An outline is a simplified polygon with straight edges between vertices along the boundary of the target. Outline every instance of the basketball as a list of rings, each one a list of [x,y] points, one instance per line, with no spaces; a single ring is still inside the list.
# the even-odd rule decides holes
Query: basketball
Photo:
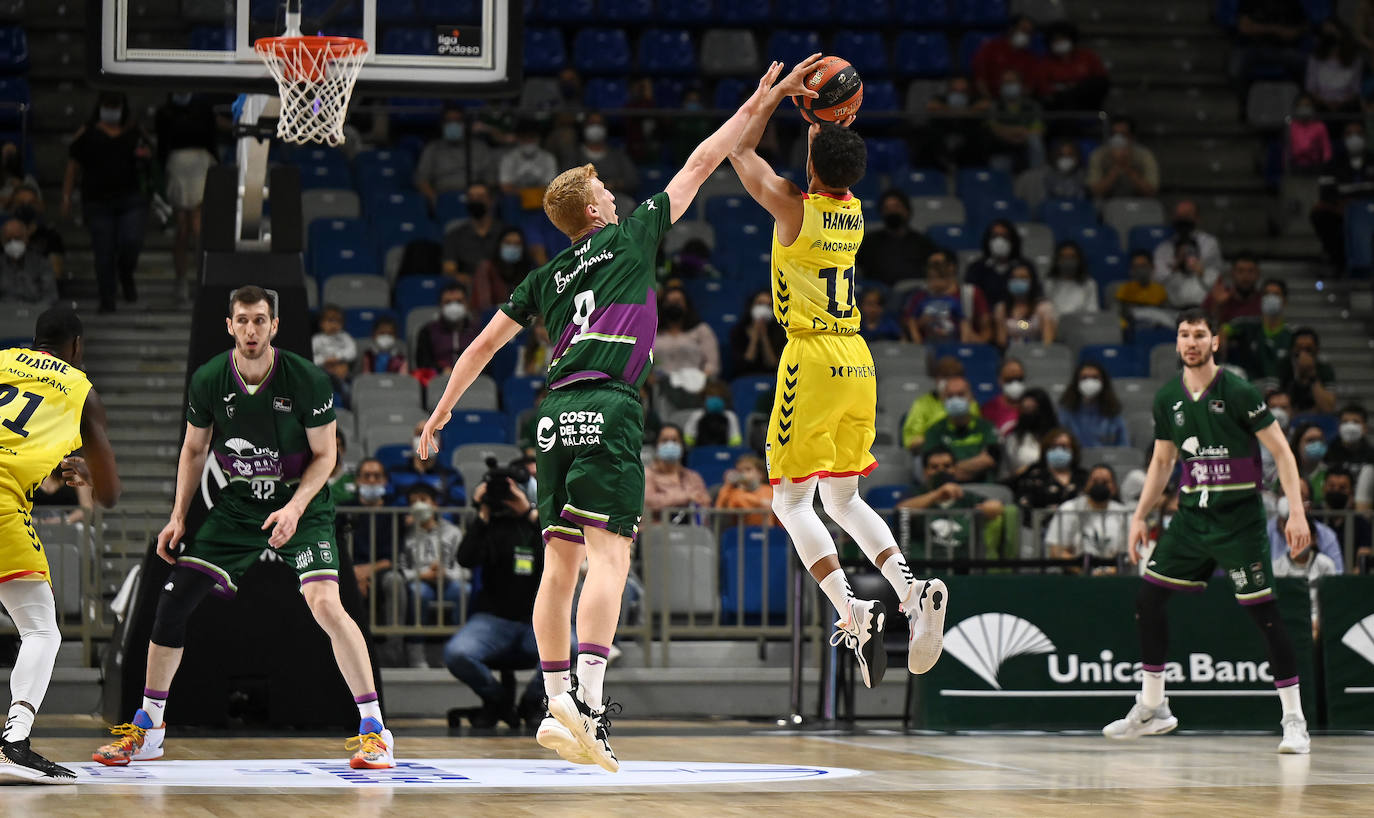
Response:
[[[803,117],[808,123],[837,122],[857,113],[863,99],[863,86],[857,70],[847,61],[838,57],[824,57],[805,81],[806,87],[817,92],[819,96],[811,98],[798,95],[792,98]]]

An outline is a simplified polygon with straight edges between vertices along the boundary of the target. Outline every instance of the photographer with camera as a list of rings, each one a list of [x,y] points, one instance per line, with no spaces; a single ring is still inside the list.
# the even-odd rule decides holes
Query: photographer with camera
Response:
[[[518,707],[489,666],[512,669],[536,666],[539,662],[532,620],[533,606],[543,568],[543,550],[536,513],[523,488],[529,481],[529,473],[520,465],[500,469],[495,458],[487,458],[488,472],[472,494],[479,513],[470,523],[457,552],[457,564],[474,571],[474,588],[468,621],[445,645],[444,663],[453,675],[475,691],[484,705],[470,720],[474,727],[490,727],[503,719],[515,727],[521,717],[535,725],[544,715],[542,676],[535,674]]]

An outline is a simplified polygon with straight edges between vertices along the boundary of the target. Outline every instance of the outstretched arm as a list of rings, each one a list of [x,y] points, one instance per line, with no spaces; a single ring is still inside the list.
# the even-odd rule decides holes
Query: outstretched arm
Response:
[[[719,129],[697,146],[681,170],[674,176],[665,189],[669,196],[671,221],[675,223],[686,212],[702,184],[717,168],[734,147],[746,125],[754,114],[763,104],[764,99],[781,70],[781,63],[773,62],[760,80],[755,91]]]
[[[499,310],[480,334],[463,352],[453,368],[447,386],[422,430],[419,457],[426,460],[431,453],[438,453],[437,433],[449,420],[451,411],[463,393],[475,380],[496,352],[517,335],[522,329],[521,324]]]

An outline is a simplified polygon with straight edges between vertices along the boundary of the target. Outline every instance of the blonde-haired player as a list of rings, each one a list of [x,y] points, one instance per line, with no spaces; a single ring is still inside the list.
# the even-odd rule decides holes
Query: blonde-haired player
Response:
[[[791,537],[798,554],[840,615],[832,645],[843,641],[854,650],[866,686],[877,686],[886,668],[882,634],[887,612],[880,601],[855,599],[839,563],[833,539],[813,509],[813,499],[818,487],[826,513],[858,543],[896,592],[909,623],[909,671],[922,674],[933,666],[941,651],[948,592],[940,579],[916,582],[886,523],[858,495],[858,476],[869,474],[877,464],[869,450],[875,438],[876,370],[866,343],[857,335],[861,317],[856,307],[854,265],[865,227],[860,202],[848,189],[863,177],[867,157],[864,141],[846,126],[811,126],[808,135],[807,192],[781,177],[754,151],[768,120],[784,95],[775,88],[745,129],[729,159],[749,192],[776,219],[772,247],[774,315],[787,330],[788,342],[780,358],[776,394],[766,445],[774,511]]]

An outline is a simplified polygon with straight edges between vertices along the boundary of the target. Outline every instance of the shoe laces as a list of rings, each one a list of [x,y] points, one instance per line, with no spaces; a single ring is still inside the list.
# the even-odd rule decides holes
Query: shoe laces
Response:
[[[386,752],[387,748],[386,743],[377,732],[370,732],[345,739],[345,750],[360,751],[365,755],[381,754]]]
[[[111,734],[121,737],[111,744],[117,747],[131,746],[142,743],[146,735],[147,729],[132,723],[126,723],[110,727]]]
[[[611,701],[608,697],[603,704],[603,708],[600,713],[594,715],[600,732],[608,735],[611,723],[610,716],[613,715],[619,716],[623,710],[622,704]]]
[[[857,635],[841,627],[833,632],[830,639],[831,646],[838,646],[843,642],[847,648],[854,649],[857,647],[858,641]]]

